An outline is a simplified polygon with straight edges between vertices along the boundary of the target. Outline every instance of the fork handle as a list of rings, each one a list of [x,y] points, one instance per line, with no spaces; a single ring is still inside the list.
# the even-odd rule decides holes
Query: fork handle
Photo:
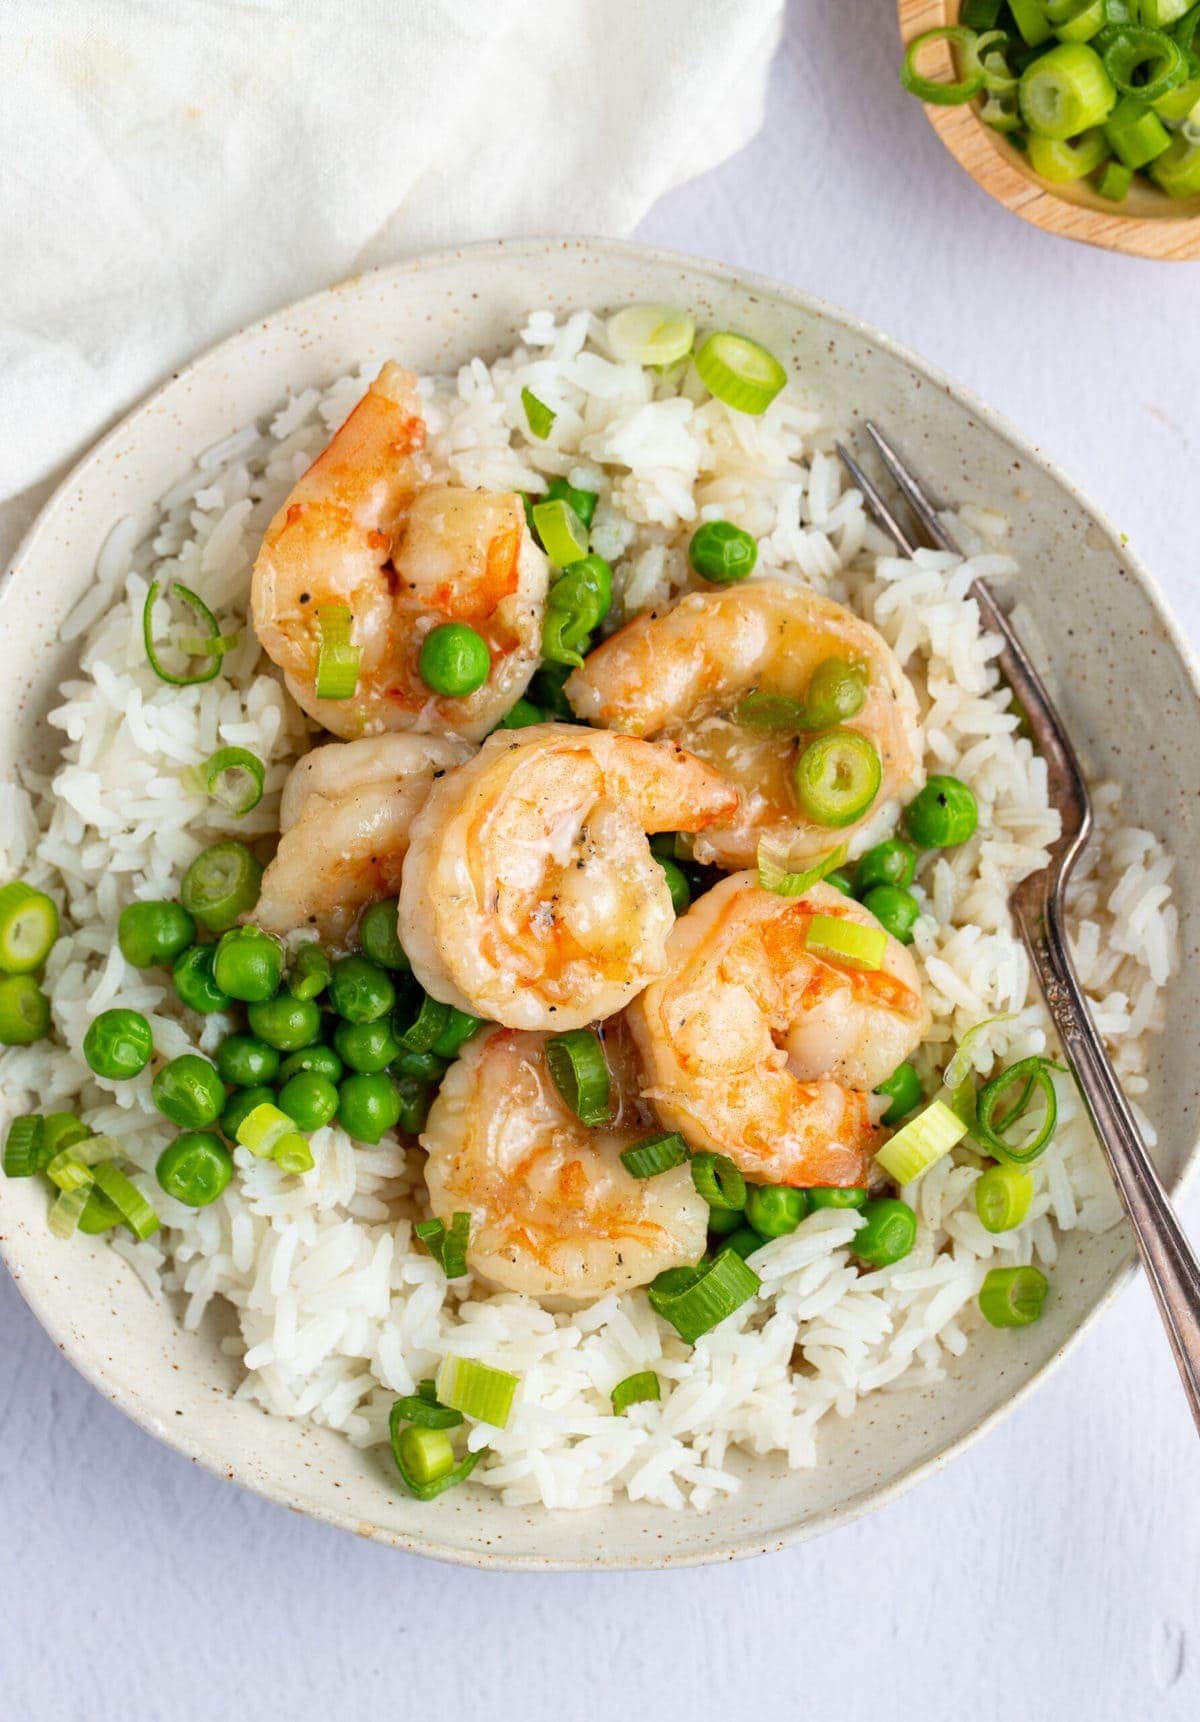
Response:
[[[1060,894],[1054,893],[1034,920],[1025,905],[1014,903],[1015,915],[1027,944],[1045,1001],[1055,1024],[1096,1134],[1110,1166],[1165,1325],[1196,1426],[1200,1432],[1200,1265],[1184,1234],[1143,1143],[1142,1136],[1093,1021],[1077,977],[1065,935]]]

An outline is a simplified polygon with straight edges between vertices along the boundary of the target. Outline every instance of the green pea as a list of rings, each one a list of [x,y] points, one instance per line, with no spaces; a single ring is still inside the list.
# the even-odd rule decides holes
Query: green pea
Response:
[[[99,1076],[116,1080],[130,1079],[140,1073],[149,1061],[153,1050],[152,1030],[146,1018],[139,1012],[120,1008],[103,1011],[92,1021],[84,1037],[83,1052],[88,1065]]]
[[[408,970],[410,965],[399,939],[398,930],[398,898],[373,903],[363,914],[358,929],[359,944],[365,956],[384,968],[391,970]]]
[[[167,1194],[184,1205],[195,1208],[207,1206],[217,1199],[229,1184],[233,1169],[232,1154],[215,1134],[192,1130],[181,1135],[163,1151],[156,1164],[156,1176],[161,1187]]]
[[[446,1062],[431,1051],[413,1051],[403,1047],[392,1065],[395,1075],[410,1077],[425,1083],[438,1084],[441,1080],[447,1067]]]
[[[846,722],[860,711],[865,703],[868,683],[868,672],[865,665],[832,656],[818,664],[811,677],[804,699],[804,714],[806,726],[814,731],[834,728]]]
[[[226,1091],[217,1069],[206,1059],[196,1054],[184,1054],[168,1062],[154,1076],[151,1087],[153,1102],[167,1119],[185,1129],[201,1129],[217,1120],[225,1103]]]
[[[322,1075],[335,1084],[341,1079],[343,1072],[342,1060],[333,1048],[322,1043],[317,1043],[290,1054],[279,1067],[278,1076],[280,1081],[286,1083],[298,1072],[309,1071]]]
[[[920,914],[920,905],[911,892],[893,885],[877,885],[862,897],[863,906],[869,910],[889,934],[903,944],[912,943],[912,929]]]
[[[757,558],[757,544],[751,534],[725,520],[708,521],[699,527],[690,541],[688,554],[692,569],[710,583],[731,584],[743,580],[753,571]]]
[[[339,1100],[338,1089],[332,1081],[315,1071],[301,1071],[293,1076],[280,1088],[277,1098],[278,1107],[291,1118],[301,1131],[313,1131],[328,1123],[338,1110]]]
[[[418,672],[431,692],[448,697],[465,697],[484,685],[490,672],[491,660],[487,643],[475,629],[464,623],[453,622],[438,625],[424,638],[418,656]]]
[[[598,493],[588,490],[574,487],[563,477],[554,477],[549,482],[543,500],[563,500],[577,514],[585,527],[590,527],[599,498]]]
[[[857,1231],[850,1247],[855,1255],[875,1268],[888,1266],[904,1258],[911,1250],[916,1239],[917,1221],[914,1210],[901,1200],[893,1198],[875,1198],[867,1201],[861,1209],[867,1223]]]
[[[248,925],[231,928],[223,933],[217,945],[213,961],[213,974],[216,985],[233,998],[246,1002],[260,1002],[271,998],[278,992],[283,970],[283,950],[277,939],[257,927]]]
[[[268,1000],[249,1004],[247,1012],[250,1029],[256,1037],[282,1052],[292,1052],[317,1040],[321,1027],[321,1010],[313,1000],[302,1000],[285,993]]]
[[[225,839],[202,851],[188,867],[181,885],[181,899],[184,907],[203,926],[214,932],[220,933],[234,926],[241,915],[252,909],[257,902],[263,867],[245,845],[233,839]]]
[[[683,914],[691,903],[691,890],[687,877],[675,861],[661,856],[655,856],[666,878],[674,911],[677,916]]]
[[[288,989],[294,997],[303,1000],[315,999],[327,987],[332,970],[331,960],[324,950],[314,941],[301,946],[293,956],[287,981]]]
[[[384,1070],[400,1053],[401,1047],[388,1020],[385,1018],[370,1022],[360,1023],[341,1021],[334,1032],[334,1047],[345,1065],[356,1071],[374,1073]]]
[[[416,1136],[424,1127],[433,1098],[434,1090],[430,1084],[416,1077],[400,1075],[394,1079],[400,1102],[400,1108],[397,1120],[397,1127],[407,1134]]]
[[[806,1191],[807,1199],[810,1209],[862,1209],[868,1201],[868,1192],[865,1188],[853,1187],[813,1187]]]
[[[915,872],[916,854],[913,848],[901,839],[889,838],[867,851],[858,862],[855,874],[855,888],[858,895],[863,896],[874,887],[883,885],[906,888],[911,884]]]
[[[888,1097],[891,1102],[881,1121],[886,1125],[892,1126],[900,1122],[920,1103],[923,1093],[920,1076],[911,1063],[901,1063],[886,1080],[875,1088],[874,1093]]]
[[[218,1047],[215,1056],[216,1067],[225,1082],[236,1087],[251,1087],[272,1083],[281,1067],[278,1049],[248,1035],[234,1034],[225,1038]]]
[[[729,1248],[745,1259],[763,1246],[764,1238],[750,1226],[742,1225],[722,1241],[721,1249]]]
[[[795,1231],[807,1213],[807,1202],[804,1190],[783,1186],[754,1186],[749,1189],[745,1211],[745,1219],[749,1226],[764,1239],[780,1237]]]
[[[121,913],[118,924],[118,944],[125,959],[135,967],[168,966],[195,940],[196,922],[178,901],[156,901],[131,903]]]
[[[402,1112],[402,1098],[396,1084],[384,1073],[355,1073],[343,1079],[338,1091],[338,1121],[351,1138],[374,1145],[378,1143],[384,1133],[396,1126]]]
[[[824,883],[828,884],[847,896],[853,896],[853,885],[849,876],[843,870],[835,869],[824,876]]]
[[[502,729],[518,729],[546,722],[546,715],[530,700],[520,697],[495,727]]]
[[[975,830],[978,822],[978,808],[975,796],[968,786],[957,778],[947,775],[933,775],[905,811],[905,824],[915,843],[926,848],[942,848],[956,846],[968,840]]]
[[[217,986],[213,977],[213,960],[215,945],[193,945],[179,955],[173,964],[172,973],[177,993],[182,1002],[190,1008],[202,1014],[228,1011],[233,1003],[232,999]]]
[[[386,1014],[395,1003],[395,988],[387,972],[376,963],[362,956],[348,956],[334,964],[328,991],[330,1004],[341,1017],[350,1022],[363,1023],[373,1021]]]
[[[235,1091],[229,1098],[221,1115],[221,1130],[231,1141],[236,1139],[237,1130],[246,1117],[259,1105],[276,1101],[273,1088],[263,1085]]]

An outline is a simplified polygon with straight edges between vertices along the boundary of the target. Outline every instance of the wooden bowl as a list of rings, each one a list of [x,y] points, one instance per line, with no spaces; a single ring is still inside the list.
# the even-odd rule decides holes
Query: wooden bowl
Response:
[[[1159,260],[1200,260],[1200,196],[1182,200],[1170,199],[1139,175],[1120,206],[1102,199],[1088,180],[1054,185],[1034,173],[1026,157],[1001,134],[983,123],[974,103],[952,106],[926,105],[926,115],[948,149],[986,192],[1026,221],[1061,236],[1103,248]],[[900,30],[905,45],[928,29],[958,23],[959,0],[898,0]],[[938,44],[927,51],[929,74],[954,77],[949,44]]]

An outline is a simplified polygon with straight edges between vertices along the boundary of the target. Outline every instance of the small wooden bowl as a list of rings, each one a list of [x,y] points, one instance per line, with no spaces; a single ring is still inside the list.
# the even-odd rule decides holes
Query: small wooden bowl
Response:
[[[948,149],[984,190],[1021,218],[1048,231],[1081,242],[1142,257],[1179,261],[1200,259],[1200,197],[1172,200],[1138,175],[1126,199],[1119,206],[1102,199],[1087,180],[1056,186],[1034,174],[1026,157],[1001,134],[981,121],[975,103],[954,106],[925,105],[926,115]],[[926,30],[958,22],[959,0],[898,0],[900,30],[905,45]],[[941,43],[927,50],[930,75],[954,77],[950,45]]]

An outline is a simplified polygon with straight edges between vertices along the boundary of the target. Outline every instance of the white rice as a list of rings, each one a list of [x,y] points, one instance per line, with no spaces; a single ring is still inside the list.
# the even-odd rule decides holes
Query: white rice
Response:
[[[244,1394],[275,1413],[331,1425],[360,1447],[384,1440],[389,1404],[454,1351],[516,1371],[523,1381],[508,1429],[473,1428],[470,1445],[490,1449],[474,1477],[509,1503],[579,1508],[628,1497],[697,1510],[738,1487],[731,1454],[781,1452],[792,1467],[819,1464],[821,1420],[851,1414],[863,1394],[937,1380],[979,1323],[974,1297],[989,1266],[1036,1261],[1052,1269],[1062,1231],[1107,1229],[1119,1218],[1117,1200],[1070,1083],[1060,1083],[1057,1137],[1035,1170],[1036,1195],[1026,1223],[1000,1239],[985,1232],[973,1211],[974,1156],[955,1153],[906,1193],[921,1218],[915,1250],[892,1268],[860,1274],[848,1256],[858,1215],[824,1210],[753,1256],[762,1294],[691,1349],[634,1293],[567,1315],[445,1275],[412,1241],[424,1196],[418,1156],[394,1140],[358,1149],[335,1127],[314,1134],[315,1171],[298,1180],[237,1150],[238,1175],[216,1205],[193,1213],[166,1198],[152,1177],[165,1129],[150,1100],[149,1072],[126,1084],[94,1078],[80,1054],[88,1019],[118,1003],[148,1015],[159,1055],[213,1050],[230,1023],[183,1012],[162,973],[129,969],[116,946],[115,921],[128,900],[175,895],[182,868],[220,832],[253,837],[275,830],[280,787],[309,734],[244,622],[254,546],[283,495],[362,393],[361,375],[287,400],[275,415],[208,450],[147,521],[120,521],[100,557],[96,581],[62,631],[82,641],[80,668],[51,719],[67,739],[55,777],[0,785],[1,874],[43,884],[61,903],[65,930],[47,965],[56,1039],[0,1059],[5,1111],[75,1109],[120,1141],[165,1226],[150,1243],[115,1242],[152,1291],[195,1328],[215,1297],[236,1308]],[[762,573],[818,585],[868,616],[896,648],[923,700],[927,766],[964,777],[980,800],[981,828],[971,843],[923,862],[915,943],[935,1021],[919,1060],[929,1077],[975,1022],[1008,1013],[972,1043],[977,1068],[1054,1047],[1005,905],[1011,883],[1041,866],[1056,831],[1043,764],[1019,735],[967,586],[976,574],[1006,578],[1002,516],[976,508],[958,518],[971,560],[922,551],[912,563],[891,556],[830,452],[835,425],[793,384],[756,420],[708,399],[691,371],[663,376],[609,360],[596,318],[536,313],[512,356],[424,383],[433,454],[459,482],[537,490],[551,474],[599,491],[593,545],[618,565],[616,620],[687,586],[686,542],[699,519],[728,515],[756,534]],[[1082,979],[1135,1107],[1176,950],[1170,859],[1152,834],[1120,825],[1117,790],[1097,787],[1098,831],[1074,887],[1072,932]],[[199,688],[165,688],[147,667],[140,634],[143,598],[151,577],[181,577],[243,635],[220,678]],[[246,820],[225,818],[182,787],[182,772],[221,745],[245,745],[268,763],[264,801]],[[638,1368],[659,1373],[664,1399],[612,1416],[611,1387]],[[519,395],[526,386],[558,414],[547,442],[529,438]]]

